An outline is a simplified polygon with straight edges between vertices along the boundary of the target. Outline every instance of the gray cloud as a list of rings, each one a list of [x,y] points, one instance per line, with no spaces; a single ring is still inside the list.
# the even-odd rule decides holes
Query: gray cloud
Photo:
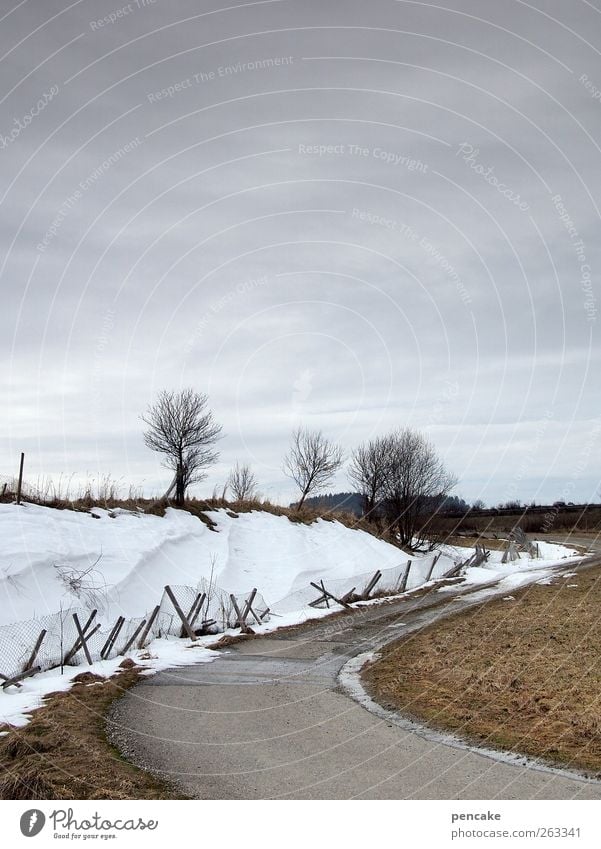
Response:
[[[281,0],[222,9],[215,2],[49,3],[1,4],[0,211],[2,293],[0,396],[5,410],[0,435],[5,472],[25,446],[31,474],[82,474],[99,468],[157,491],[167,476],[141,443],[139,414],[159,388],[190,383],[209,393],[217,416],[226,425],[221,460],[205,487],[221,482],[235,457],[252,457],[265,492],[287,500],[292,494],[280,468],[290,428],[300,421],[323,428],[349,448],[378,431],[407,423],[427,430],[460,478],[459,491],[467,497],[590,498],[598,487],[598,301],[601,101],[597,46],[600,13],[587,3],[502,4],[456,0],[446,8],[413,2]],[[38,106],[54,85],[58,93]]]

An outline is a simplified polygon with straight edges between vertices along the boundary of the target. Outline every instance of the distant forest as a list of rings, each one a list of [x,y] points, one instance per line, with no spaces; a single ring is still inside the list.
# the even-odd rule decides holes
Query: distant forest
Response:
[[[362,516],[362,497],[359,493],[353,492],[342,492],[317,496],[306,499],[305,504],[317,510],[330,512],[339,511],[343,511],[351,513],[357,516]],[[470,509],[470,505],[463,499],[457,496],[447,496],[442,505],[442,512],[452,514],[456,513],[462,515]],[[292,509],[296,504],[291,504]]]

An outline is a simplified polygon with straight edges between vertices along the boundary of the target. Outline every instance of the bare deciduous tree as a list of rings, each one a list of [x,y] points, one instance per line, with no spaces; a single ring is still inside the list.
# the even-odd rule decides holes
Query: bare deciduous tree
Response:
[[[293,431],[290,450],[284,460],[283,472],[296,483],[300,491],[300,497],[297,507],[301,509],[307,497],[320,491],[329,483],[342,464],[343,460],[343,453],[341,447],[331,441],[320,431],[310,431],[303,428],[299,428]]]
[[[428,525],[432,525],[432,518],[445,498],[457,482],[455,477],[448,472],[432,444],[421,434],[408,428],[393,433],[391,440],[391,450],[388,474],[385,489],[385,509],[390,527],[396,531],[401,545],[409,547],[420,545],[424,540]]]
[[[359,492],[363,499],[363,509],[366,517],[375,519],[385,495],[391,457],[393,452],[393,437],[389,435],[377,438],[361,445],[352,452],[348,476]]]
[[[239,465],[238,461],[231,471],[228,478],[227,485],[236,501],[247,501],[256,498],[257,490],[257,480],[250,466],[246,464]]]
[[[164,465],[174,471],[175,504],[183,506],[187,488],[205,477],[203,470],[216,461],[219,455],[214,446],[221,433],[222,427],[215,422],[212,412],[206,409],[208,400],[206,395],[189,388],[178,392],[165,390],[160,392],[155,403],[151,404],[142,418],[148,428],[144,435],[145,444],[150,449],[165,455]]]

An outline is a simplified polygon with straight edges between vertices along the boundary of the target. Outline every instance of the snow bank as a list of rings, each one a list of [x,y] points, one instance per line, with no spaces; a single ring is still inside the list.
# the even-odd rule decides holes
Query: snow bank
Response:
[[[201,578],[212,579],[225,591],[237,593],[256,586],[270,603],[275,603],[289,593],[319,578],[333,579],[397,565],[404,557],[398,549],[364,532],[349,529],[336,522],[320,520],[309,526],[291,522],[285,517],[256,511],[234,518],[222,509],[209,514],[217,526],[217,533],[187,512],[169,509],[164,517],[121,512],[112,517],[108,511],[96,510],[93,515],[26,504],[19,507],[15,505],[0,505],[0,625],[37,617],[71,606],[97,607],[105,618],[141,616],[159,602],[165,583],[195,586]]]
[[[46,671],[23,681],[20,689],[11,688],[5,692],[0,692],[0,723],[6,723],[18,727],[25,725],[29,721],[31,712],[43,705],[45,696],[51,693],[68,691],[73,685],[73,678],[82,673],[82,667],[65,667],[63,675],[59,668]],[[179,640],[156,639],[144,650],[130,653],[137,665],[143,668],[142,675],[153,675],[160,671],[198,663],[210,662],[218,656],[217,652]],[[116,673],[123,658],[119,657],[113,659],[94,663],[90,666],[86,666],[84,670],[107,678]]]
[[[228,593],[243,595],[255,586],[278,617],[259,631],[327,614],[306,606],[317,594],[309,583],[323,579],[328,589],[340,595],[355,587],[360,592],[377,569],[384,573],[378,589],[393,590],[404,576],[407,554],[363,531],[349,529],[335,521],[318,520],[310,525],[292,522],[286,517],[257,511],[236,516],[221,509],[208,514],[217,525],[214,531],[190,513],[169,509],[164,517],[121,511],[94,510],[92,514],[62,511],[35,505],[0,505],[0,627],[16,653],[13,664],[18,672],[40,630],[40,622],[25,622],[62,611],[60,620],[70,620],[70,608],[88,611],[95,607],[104,626],[110,626],[118,616],[126,617],[133,629],[135,617],[144,617],[160,602],[166,583],[189,592],[193,600],[200,581],[208,581]],[[549,568],[578,552],[540,541],[541,560],[530,560],[523,556],[513,563],[501,564],[501,552],[492,552],[485,566],[470,570],[466,580],[477,585],[503,575],[510,587],[532,579],[532,569],[542,578],[549,574]],[[25,722],[27,712],[40,704],[44,693],[70,686],[70,681],[83,667],[68,667],[63,676],[55,669],[25,680],[18,691],[12,688],[0,693],[0,721]],[[154,657],[142,661],[151,670],[212,659],[211,651],[176,638],[171,640],[154,639],[145,650]],[[471,549],[446,546],[433,565],[433,554],[413,556],[407,590],[442,576],[473,553]],[[111,675],[122,657],[93,664],[91,670]],[[135,660],[146,655],[129,651]]]

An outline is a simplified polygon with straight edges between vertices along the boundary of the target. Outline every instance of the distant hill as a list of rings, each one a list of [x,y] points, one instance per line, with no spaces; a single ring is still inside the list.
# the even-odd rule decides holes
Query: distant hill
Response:
[[[305,504],[309,507],[326,512],[344,511],[357,516],[362,516],[362,498],[359,493],[349,492],[343,492],[341,493],[326,494],[306,499]],[[289,506],[294,507],[295,503]]]
[[[305,504],[314,509],[332,512],[343,511],[358,516],[362,516],[362,496],[355,492],[340,492],[321,495],[306,499]],[[444,501],[440,511],[445,514],[465,514],[469,509],[469,504],[457,496],[448,496]],[[295,503],[289,506],[294,507]]]

